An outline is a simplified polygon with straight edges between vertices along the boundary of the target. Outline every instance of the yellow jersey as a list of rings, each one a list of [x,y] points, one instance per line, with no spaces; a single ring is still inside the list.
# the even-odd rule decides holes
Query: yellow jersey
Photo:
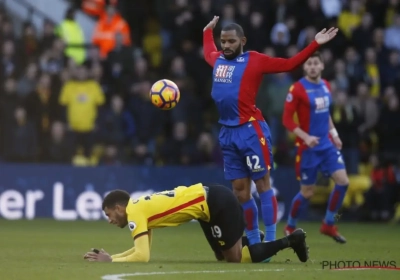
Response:
[[[97,116],[98,106],[102,105],[105,101],[104,94],[99,84],[93,80],[86,81],[68,81],[63,87],[59,99],[59,103],[62,105],[67,106],[67,117],[69,125],[74,131],[81,132],[88,132],[94,129]]]
[[[188,187],[184,186],[179,186],[173,190],[160,192],[147,196],[143,196],[135,200],[130,199],[126,209],[128,224],[129,228],[134,239],[148,233],[149,230],[156,228],[177,226],[195,219],[203,220],[207,222],[211,219],[206,199],[206,193],[203,185],[200,183]]]

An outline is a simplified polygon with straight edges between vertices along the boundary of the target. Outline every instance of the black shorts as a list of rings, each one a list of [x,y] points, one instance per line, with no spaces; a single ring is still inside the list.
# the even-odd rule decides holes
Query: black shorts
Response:
[[[245,228],[245,223],[243,210],[238,200],[230,189],[222,185],[204,185],[207,190],[208,187],[207,203],[209,208],[210,218],[209,222],[198,220],[208,241],[214,252],[227,250],[233,247],[242,236]]]

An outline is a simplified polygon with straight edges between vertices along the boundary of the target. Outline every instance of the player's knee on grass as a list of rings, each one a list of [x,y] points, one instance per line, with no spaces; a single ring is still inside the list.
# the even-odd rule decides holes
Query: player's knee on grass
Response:
[[[300,191],[300,192],[304,198],[309,199],[313,196],[315,190],[315,186],[313,185],[302,185]]]
[[[349,184],[349,179],[347,175],[347,173],[345,169],[341,169],[336,171],[332,174],[332,178],[336,184],[341,186],[345,186]]]
[[[233,191],[235,195],[238,199],[240,203],[243,203],[250,200],[251,196],[251,182],[250,178],[243,178],[241,179],[237,179],[232,181],[232,185]]]
[[[218,251],[214,251],[214,254],[217,260],[219,261],[223,261],[225,260],[224,256],[220,250],[216,250]]]
[[[267,191],[271,189],[271,187],[269,173],[268,173],[261,178],[255,181],[256,186],[258,193],[262,193]]]
[[[242,239],[239,239],[235,244],[234,246],[227,250],[222,251],[222,254],[227,262],[236,263],[240,263],[242,258]]]

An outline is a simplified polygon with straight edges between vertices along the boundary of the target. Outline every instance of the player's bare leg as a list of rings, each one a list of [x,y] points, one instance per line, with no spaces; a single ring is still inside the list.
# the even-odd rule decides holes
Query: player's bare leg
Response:
[[[320,232],[325,235],[332,237],[335,241],[342,244],[346,243],[346,239],[342,236],[340,234],[337,229],[335,225],[335,221],[337,218],[338,211],[341,207],[348,187],[349,181],[346,170],[345,169],[341,169],[336,171],[332,174],[332,178],[335,182],[335,186],[329,198],[328,206],[324,220],[322,225],[320,229]]]
[[[249,244],[253,244],[261,242],[259,230],[258,219],[258,208],[254,199],[251,195],[251,182],[250,178],[242,178],[238,179],[232,180],[233,191],[243,208],[246,222],[246,227],[245,231]]]
[[[240,203],[243,203],[247,201],[251,198],[251,182],[250,178],[242,178],[240,179],[236,179],[231,182],[232,183],[233,191],[235,195],[238,199]]]
[[[309,199],[313,196],[315,188],[315,185],[301,185],[300,190],[300,192],[293,198],[290,211],[289,212],[288,221],[286,227],[285,225],[284,233],[286,236],[294,232],[295,229],[297,224],[298,218],[303,210],[307,208]]]
[[[240,263],[242,259],[242,239],[239,239],[235,244],[234,246],[227,250],[222,251],[222,254],[224,258],[227,262]]]
[[[270,182],[270,174],[268,171],[263,177],[255,181],[256,187],[260,197],[261,203],[261,207],[263,220],[265,225],[265,239],[268,243],[268,241],[274,241],[276,238],[276,234],[277,208],[277,201]]]

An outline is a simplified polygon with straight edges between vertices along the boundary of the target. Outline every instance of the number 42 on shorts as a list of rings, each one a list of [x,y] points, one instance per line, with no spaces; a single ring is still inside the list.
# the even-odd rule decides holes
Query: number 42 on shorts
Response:
[[[247,164],[250,170],[254,170],[254,171],[262,169],[261,168],[260,164],[260,160],[259,156],[255,155],[251,156],[247,156],[246,159]]]

